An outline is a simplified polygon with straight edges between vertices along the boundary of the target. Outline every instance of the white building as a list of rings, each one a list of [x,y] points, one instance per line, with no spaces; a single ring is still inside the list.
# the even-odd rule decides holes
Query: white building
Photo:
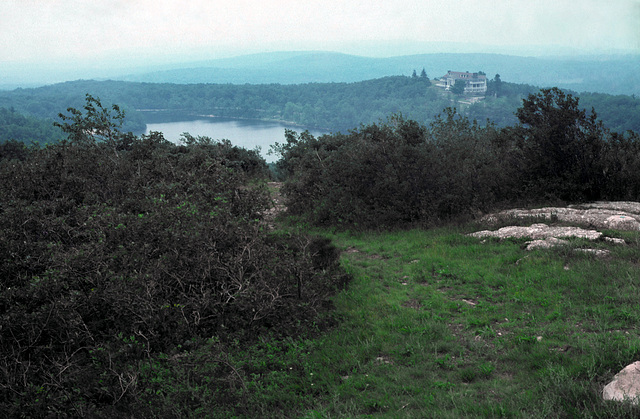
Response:
[[[449,71],[446,75],[440,78],[440,84],[437,84],[448,90],[454,85],[457,80],[463,80],[465,83],[464,94],[484,94],[487,90],[487,80],[486,75],[477,73]]]

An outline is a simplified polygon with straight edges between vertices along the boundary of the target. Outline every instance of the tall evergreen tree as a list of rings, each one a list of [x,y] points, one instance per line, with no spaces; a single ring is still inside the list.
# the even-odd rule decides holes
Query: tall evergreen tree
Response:
[[[466,82],[463,80],[459,79],[457,80],[456,80],[454,85],[455,86],[451,87],[451,92],[457,95],[460,95],[464,93],[464,88],[465,90]]]

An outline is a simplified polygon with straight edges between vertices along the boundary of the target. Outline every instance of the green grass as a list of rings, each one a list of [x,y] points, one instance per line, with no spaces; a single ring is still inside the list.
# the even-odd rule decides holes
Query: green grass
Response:
[[[355,277],[347,289],[334,298],[339,324],[330,331],[312,339],[260,343],[251,349],[230,355],[238,369],[245,372],[247,396],[244,414],[254,417],[353,418],[378,417],[402,418],[521,417],[557,418],[572,417],[639,417],[640,408],[601,400],[602,387],[624,366],[640,359],[640,251],[638,233],[606,232],[610,235],[627,239],[627,247],[596,243],[613,251],[608,259],[600,259],[571,250],[585,244],[577,240],[565,249],[525,251],[521,240],[482,241],[460,234],[464,230],[449,229],[355,234],[326,232],[343,251],[342,264]]]

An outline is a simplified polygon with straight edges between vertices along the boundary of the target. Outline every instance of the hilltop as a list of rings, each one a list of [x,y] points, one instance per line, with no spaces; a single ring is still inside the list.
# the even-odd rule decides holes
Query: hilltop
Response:
[[[533,237],[477,238],[468,233],[501,227],[482,215],[524,204],[638,200],[640,196],[640,136],[611,132],[578,105],[578,99],[558,89],[544,89],[526,98],[516,112],[519,124],[503,128],[490,124],[483,127],[450,109],[429,126],[398,116],[342,134],[315,136],[286,131],[286,143],[273,147],[281,159],[275,164],[284,184],[268,183],[269,169],[256,152],[234,147],[230,141],[188,136],[176,146],[157,132],[138,137],[120,131],[125,113],[119,106],[103,107],[100,100],[88,95],[82,110],[70,108],[57,125],[69,138],[42,148],[9,141],[0,150],[0,234],[0,314],[0,409],[9,416],[188,417],[211,413],[213,417],[617,417],[638,417],[637,406],[603,401],[603,389],[612,376],[639,357],[637,286],[640,251],[636,215],[617,212],[604,219],[604,232],[588,232],[593,241],[562,235],[553,251],[532,247],[528,241],[573,225],[558,208],[539,209],[522,222],[508,211],[504,223],[548,222],[531,226]],[[399,86],[428,88],[426,78],[400,77],[379,79],[381,93]],[[176,85],[156,85],[155,95],[170,92]],[[611,221],[634,227],[624,232]],[[203,92],[205,84],[184,93]],[[111,88],[133,83],[111,82]],[[31,97],[27,105],[43,106]]]

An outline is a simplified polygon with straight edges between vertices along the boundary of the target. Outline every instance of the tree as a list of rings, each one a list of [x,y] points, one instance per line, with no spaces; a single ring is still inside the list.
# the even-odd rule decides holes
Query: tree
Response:
[[[420,73],[420,77],[426,79],[428,78],[427,75],[426,71],[423,67],[421,74]]]
[[[105,141],[108,143],[113,143],[119,138],[121,134],[119,130],[123,123],[125,116],[124,111],[117,105],[113,104],[111,110],[102,106],[101,102],[99,98],[94,98],[91,94],[86,94],[86,102],[84,106],[85,113],[75,108],[68,108],[67,111],[72,115],[65,115],[60,112],[59,117],[63,120],[62,124],[57,122],[53,125],[60,127],[69,137],[72,142],[85,143],[92,140]]]
[[[502,84],[502,82],[499,74],[496,74],[494,78],[494,86],[495,96],[497,97],[501,96]]]
[[[466,83],[464,80],[458,79],[455,82],[454,86],[451,88],[451,92],[457,95],[460,95],[464,93],[464,88],[465,90]]]
[[[523,106],[517,110],[516,115],[521,123],[521,137],[529,186],[539,193],[555,199],[570,200],[598,199],[602,186],[602,154],[605,144],[605,138],[608,133],[592,108],[590,116],[579,105],[579,99],[555,87],[551,89],[542,89],[538,94],[530,94],[528,98],[523,100]]]
[[[418,77],[417,74],[416,70],[414,69],[412,74],[412,78],[416,78]]]

